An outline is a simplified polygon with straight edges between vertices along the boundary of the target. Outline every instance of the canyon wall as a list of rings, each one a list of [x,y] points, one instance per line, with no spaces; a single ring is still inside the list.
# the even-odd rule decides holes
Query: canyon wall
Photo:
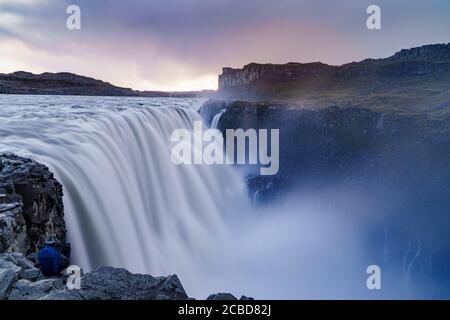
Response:
[[[246,177],[249,195],[254,201],[254,205],[263,209],[268,205],[282,204],[292,199],[298,199],[298,205],[290,209],[296,213],[301,204],[315,202],[308,210],[315,215],[335,215],[336,221],[350,221],[358,232],[363,232],[366,237],[362,241],[372,261],[381,261],[385,270],[398,279],[402,277],[413,279],[415,284],[429,285],[432,278],[435,283],[446,283],[450,278],[448,270],[450,242],[448,234],[450,201],[448,195],[450,191],[450,116],[435,117],[424,114],[407,114],[395,112],[377,112],[366,108],[344,107],[331,107],[315,110],[282,104],[236,101],[229,104],[219,120],[218,129],[224,133],[228,129],[280,129],[280,170],[276,176],[260,176],[258,170],[241,167]],[[429,288],[439,296],[450,294],[450,290],[446,286]]]
[[[36,253],[48,237],[53,237],[56,241],[59,249],[66,255],[70,256],[70,246],[66,241],[66,231],[63,208],[63,192],[61,184],[57,181],[47,167],[30,159],[20,157],[10,154],[0,154],[0,252],[19,252],[26,255]]]
[[[252,63],[245,66],[241,69],[225,68],[219,78],[219,95],[228,100],[266,100],[293,103],[313,108],[333,106],[352,106],[377,109],[404,109],[422,111],[433,107],[438,109],[450,105],[448,86],[450,79],[450,44],[425,46],[401,51],[386,59],[367,59],[360,62],[354,62],[340,66],[333,66],[321,63],[256,64]],[[433,87],[433,95],[430,95],[430,87]]]

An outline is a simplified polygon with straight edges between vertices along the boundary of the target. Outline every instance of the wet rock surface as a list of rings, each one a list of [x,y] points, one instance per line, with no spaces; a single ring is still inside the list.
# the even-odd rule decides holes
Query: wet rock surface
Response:
[[[295,106],[262,102],[258,103],[236,101],[229,104],[220,119],[218,129],[224,133],[228,129],[278,129],[280,134],[279,146],[280,150],[280,170],[276,176],[265,176],[249,173],[247,183],[253,198],[262,201],[276,199],[278,195],[294,185],[311,189],[316,189],[337,184],[352,188],[379,189],[384,190],[388,188],[405,197],[408,196],[417,209],[428,210],[436,206],[442,209],[450,184],[450,177],[448,166],[450,159],[450,117],[441,118],[414,114],[404,114],[393,112],[377,112],[362,108],[332,106],[324,109],[311,110]]]
[[[102,267],[84,276],[81,281],[81,289],[65,290],[56,290],[41,298],[47,300],[70,300],[74,299],[81,300],[186,300],[188,297],[180,281],[176,275],[172,275],[167,277],[154,277],[149,275],[137,274],[133,274],[125,269],[108,267]]]
[[[165,277],[153,277],[149,275],[133,274],[124,269],[108,267],[102,267],[81,277],[81,288],[70,290],[66,288],[67,275],[62,275],[58,277],[44,278],[33,262],[20,253],[2,253],[0,257],[0,300],[108,300],[172,300],[189,299],[180,281],[176,275]]]
[[[0,257],[0,300],[190,300],[177,275],[172,275],[165,277],[155,277],[144,274],[134,274],[122,268],[102,267],[81,277],[81,289],[67,289],[68,274],[63,274],[59,277],[44,277],[33,262],[20,253],[2,253]],[[208,300],[237,300],[232,294],[221,293],[209,296]],[[253,299],[242,296],[241,300],[249,300]]]
[[[57,181],[47,167],[33,160],[10,154],[0,154],[0,252],[20,252],[26,254],[36,253],[48,237],[52,237],[56,240],[58,247],[67,257],[70,253],[70,247],[66,240],[66,228],[64,220],[63,202],[62,200],[63,192],[61,184]]]

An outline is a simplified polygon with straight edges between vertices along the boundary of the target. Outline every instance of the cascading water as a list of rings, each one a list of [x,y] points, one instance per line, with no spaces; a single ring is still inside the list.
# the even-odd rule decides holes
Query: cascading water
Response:
[[[248,207],[247,191],[242,179],[231,166],[196,165],[176,166],[170,160],[170,134],[177,128],[192,129],[194,120],[202,120],[197,110],[203,101],[195,99],[165,99],[0,95],[0,151],[31,157],[49,166],[64,187],[65,217],[73,250],[72,261],[87,270],[104,265],[127,268],[131,271],[159,275],[178,274],[189,295],[198,298],[205,298],[208,294],[219,291],[250,295],[260,299],[287,298],[380,298],[366,288],[366,267],[374,262],[370,249],[362,245],[370,226],[364,214],[373,204],[366,196],[338,185],[321,192],[292,190],[280,204],[254,209]],[[329,206],[329,199],[337,195],[342,206]],[[408,267],[409,272],[415,262],[414,256]],[[397,286],[393,285],[396,298]]]
[[[202,119],[196,111],[202,100],[65,97],[1,96],[0,101],[0,152],[13,152],[23,156],[29,156],[49,166],[64,187],[65,216],[73,249],[72,261],[89,270],[102,265],[121,266],[136,272],[156,274],[181,273],[190,278],[204,266],[212,252],[219,250],[229,236],[226,223],[229,206],[247,201],[242,197],[244,185],[230,166],[175,166],[170,159],[170,136],[173,130],[179,128],[192,128],[193,121]]]
[[[214,116],[210,127],[216,129],[218,126],[218,124],[222,115],[225,113],[226,109],[224,109],[219,112],[219,113]]]

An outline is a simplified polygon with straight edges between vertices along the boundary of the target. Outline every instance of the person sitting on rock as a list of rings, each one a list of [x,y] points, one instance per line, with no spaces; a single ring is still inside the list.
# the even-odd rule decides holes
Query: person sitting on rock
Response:
[[[45,241],[44,246],[39,252],[38,255],[39,266],[41,271],[43,275],[48,277],[55,276],[59,275],[63,269],[67,267],[67,258],[62,254],[55,248],[56,244],[54,239],[49,238]]]

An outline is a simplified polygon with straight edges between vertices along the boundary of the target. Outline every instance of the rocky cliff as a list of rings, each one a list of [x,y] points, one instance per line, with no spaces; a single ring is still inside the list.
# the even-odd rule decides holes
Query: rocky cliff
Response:
[[[19,71],[8,74],[0,74],[0,94],[24,94],[47,95],[73,95],[96,96],[123,96],[146,97],[163,97],[178,98],[213,97],[216,92],[211,90],[180,92],[141,91],[115,86],[107,82],[67,72],[34,74],[29,72]]]
[[[165,277],[155,277],[144,274],[134,274],[122,268],[103,267],[81,276],[81,287],[77,289],[67,289],[68,274],[58,277],[46,278],[41,274],[34,261],[27,259],[22,253],[2,253],[0,257],[0,300],[194,300],[189,298],[177,275],[172,275]],[[233,295],[226,293],[209,295],[208,300],[238,300]],[[252,300],[252,298],[243,296],[239,300]]]
[[[450,187],[450,175],[448,164],[450,160],[450,116],[439,118],[426,115],[410,115],[393,112],[377,112],[364,108],[348,107],[344,108],[335,106],[316,110],[311,110],[292,105],[237,101],[229,104],[220,119],[218,128],[223,131],[237,128],[280,129],[280,171],[276,177],[257,177],[256,180],[270,180],[272,188],[283,181],[288,185],[299,182],[325,186],[330,183],[343,182],[347,185],[371,186],[376,185],[404,189],[420,195],[414,201],[424,200],[425,194],[443,200]],[[253,189],[262,196],[267,190],[267,185],[263,183],[263,189]],[[251,185],[256,188],[262,185],[254,181]],[[419,189],[425,193],[420,194]]]
[[[55,179],[47,167],[30,159],[20,157],[10,154],[0,154],[0,252],[19,252],[26,255],[37,252],[48,236],[56,239],[59,249],[69,257],[70,247],[66,240],[66,229],[64,220],[63,203],[62,199],[63,193],[61,184]]]
[[[416,111],[438,110],[444,108],[450,108],[450,95],[448,83],[450,82],[450,44],[438,44],[425,46],[401,51],[386,59],[368,59],[339,66],[333,66],[320,63],[290,63],[282,65],[253,63],[245,66],[241,69],[224,68],[222,73],[219,77],[219,94],[226,99],[261,100],[267,100],[293,103],[313,108],[326,107],[330,105],[368,107],[378,110],[386,109]]]
[[[66,289],[67,274],[60,277],[45,278],[33,262],[20,253],[5,253],[0,255],[0,300],[117,300],[184,300],[189,298],[176,275],[165,277],[153,277],[149,275],[133,274],[124,269],[104,267],[82,276],[80,289]]]
[[[34,94],[69,95],[107,96],[137,96],[138,94],[131,89],[118,87],[103,81],[70,73],[50,73],[36,74],[20,71],[8,74],[0,74],[0,94]]]
[[[380,261],[387,270],[414,279],[414,283],[428,285],[431,278],[436,283],[448,283],[450,276],[447,265],[450,261],[450,238],[448,234],[450,199],[450,116],[437,117],[424,114],[408,114],[397,112],[379,112],[364,108],[334,106],[312,110],[292,105],[236,101],[229,104],[219,120],[218,128],[223,132],[227,129],[280,129],[280,170],[276,176],[259,176],[259,170],[247,171],[247,183],[250,195],[256,206],[294,201],[294,207],[289,209],[301,215],[295,208],[313,203],[307,211],[319,217],[332,215],[337,221],[346,220],[355,225],[355,231],[364,233],[364,244],[371,261]],[[450,294],[448,286],[429,289],[445,296]],[[322,232],[319,228],[313,232]]]

